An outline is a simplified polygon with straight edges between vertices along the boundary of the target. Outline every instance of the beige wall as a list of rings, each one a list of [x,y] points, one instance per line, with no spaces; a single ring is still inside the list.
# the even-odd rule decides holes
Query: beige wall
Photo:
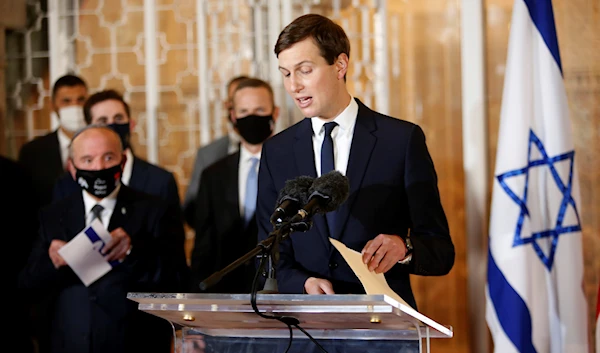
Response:
[[[6,115],[7,111],[6,102],[7,95],[5,81],[6,59],[7,61],[5,49],[6,45],[5,36],[7,30],[11,30],[24,28],[26,24],[26,0],[3,0],[0,4],[0,133],[0,155],[12,156],[13,152],[9,150],[5,132],[11,125],[7,124]]]

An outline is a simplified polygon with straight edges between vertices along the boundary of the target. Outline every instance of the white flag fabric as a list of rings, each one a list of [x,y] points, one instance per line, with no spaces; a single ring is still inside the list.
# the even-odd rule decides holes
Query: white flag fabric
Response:
[[[583,290],[583,260],[580,212],[580,191],[574,163],[575,154],[551,0],[514,0],[501,110],[501,116],[491,206],[486,301],[486,318],[494,343],[495,353],[588,353],[587,303]]]

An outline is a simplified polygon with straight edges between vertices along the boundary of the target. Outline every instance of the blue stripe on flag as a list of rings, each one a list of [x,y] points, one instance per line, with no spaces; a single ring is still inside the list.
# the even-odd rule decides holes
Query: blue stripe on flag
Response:
[[[523,0],[527,7],[533,22],[537,28],[555,60],[562,74],[562,67],[556,31],[553,12],[552,1],[550,0]]]
[[[528,308],[523,300],[507,281],[503,274],[496,264],[490,250],[488,252],[488,286],[489,294],[499,321],[509,339],[513,342],[517,349],[521,353],[537,353],[532,341],[532,323],[530,313]]]

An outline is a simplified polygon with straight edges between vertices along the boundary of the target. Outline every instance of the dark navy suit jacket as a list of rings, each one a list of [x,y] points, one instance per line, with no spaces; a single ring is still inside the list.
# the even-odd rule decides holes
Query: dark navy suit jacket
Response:
[[[198,292],[200,282],[238,259],[254,248],[257,243],[257,229],[254,217],[246,227],[240,213],[238,179],[240,152],[236,152],[216,162],[203,171],[196,201],[196,219],[194,248],[191,255],[191,292]],[[208,288],[207,292],[216,293],[250,293],[253,278],[255,273],[254,262],[251,261],[238,267],[224,276],[214,287]]]
[[[19,161],[27,170],[31,176],[36,196],[35,202],[37,207],[41,207],[52,202],[53,188],[55,184],[63,175],[67,174],[63,168],[57,130],[52,132],[34,139],[23,145],[19,152]]]
[[[55,269],[47,252],[52,240],[59,239],[68,242],[85,228],[85,213],[82,192],[77,192],[42,209],[40,213],[40,231],[26,266],[19,275],[19,288],[30,291],[38,298],[50,298],[49,315],[51,321],[52,352],[71,353],[100,352],[169,352],[172,334],[170,326],[167,322],[137,309],[137,303],[126,298],[128,292],[178,292],[183,290],[188,282],[183,245],[184,231],[180,217],[158,197],[134,190],[123,185],[119,191],[116,204],[107,229],[111,230],[121,227],[131,236],[132,250],[125,260],[87,288],[68,266]]]
[[[338,208],[336,223],[337,234],[329,234],[324,215],[314,215],[312,228],[307,233],[293,233],[287,241],[280,243],[280,259],[277,272],[279,290],[283,293],[303,293],[305,280],[312,276],[330,280],[336,293],[364,294],[362,285],[343,258],[331,244],[327,237],[336,238],[355,251],[361,251],[367,242],[381,234],[410,235],[414,247],[413,258],[409,265],[395,265],[385,276],[391,288],[416,310],[416,304],[410,284],[409,274],[426,275],[443,275],[448,273],[453,266],[455,254],[446,217],[441,204],[434,165],[427,148],[423,131],[415,124],[383,115],[368,108],[357,99],[359,107],[346,174],[350,184],[350,193],[347,201]],[[274,209],[279,190],[283,188],[286,181],[302,175],[316,177],[312,137],[313,131],[310,119],[303,120],[267,140],[263,146],[259,175],[259,189],[257,209],[257,219],[259,230],[259,241],[264,240],[273,229],[269,219]]]

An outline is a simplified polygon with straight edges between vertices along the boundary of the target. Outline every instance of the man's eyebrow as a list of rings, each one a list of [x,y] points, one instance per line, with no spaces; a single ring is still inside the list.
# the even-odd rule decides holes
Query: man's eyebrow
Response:
[[[304,60],[300,62],[293,65],[291,66],[295,68],[302,65],[306,64],[310,64],[314,63],[310,60]],[[281,66],[278,66],[279,69],[290,70]]]

